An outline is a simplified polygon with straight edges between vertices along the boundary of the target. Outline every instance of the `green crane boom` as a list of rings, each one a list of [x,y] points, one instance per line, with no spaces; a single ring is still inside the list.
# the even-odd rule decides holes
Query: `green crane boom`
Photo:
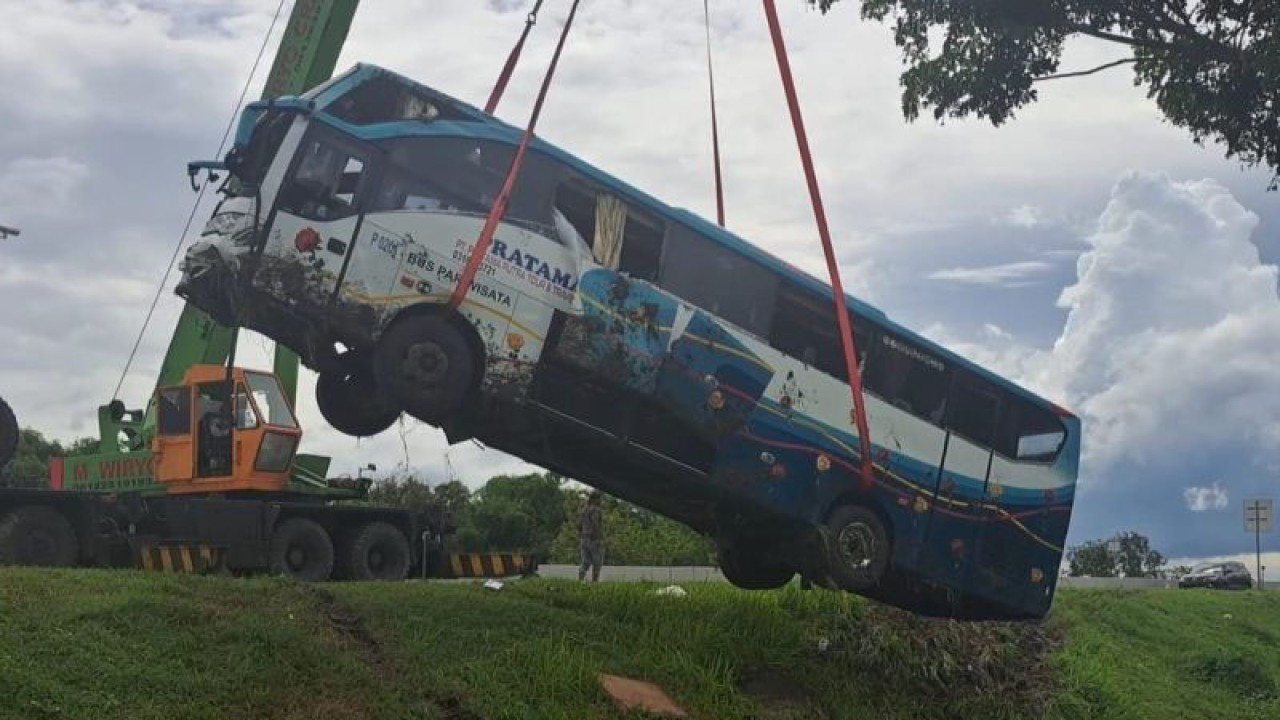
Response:
[[[298,95],[328,79],[332,75],[360,0],[296,0],[262,94],[264,100],[285,95]],[[118,399],[99,408],[100,454],[66,459],[65,479],[68,489],[115,491],[128,489],[163,490],[152,478],[153,465],[149,443],[154,432],[153,401],[149,399],[146,411],[128,411]],[[235,330],[220,325],[194,306],[185,305],[175,328],[160,369],[156,387],[180,384],[188,368],[200,363],[226,364],[232,346]],[[291,401],[295,401],[299,361],[295,354],[279,345],[275,348],[274,369]],[[299,472],[322,475],[327,468],[328,458],[298,456]]]

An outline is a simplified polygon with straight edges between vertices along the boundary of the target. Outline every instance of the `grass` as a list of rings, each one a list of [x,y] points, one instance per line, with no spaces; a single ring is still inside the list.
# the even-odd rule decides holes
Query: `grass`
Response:
[[[920,720],[963,718],[1127,719],[1280,717],[1280,594],[1155,591],[1139,592],[1062,591],[1051,622],[1036,624],[966,624],[924,620],[846,595],[790,589],[752,594],[721,585],[687,585],[687,598],[660,597],[646,584],[585,586],[548,580],[511,583],[498,593],[468,583],[338,584],[310,588],[272,579],[241,580],[90,571],[55,572],[0,569],[0,718],[437,718],[445,720],[609,718],[618,716],[594,680],[601,671],[649,680],[662,686],[697,719],[878,718]]]

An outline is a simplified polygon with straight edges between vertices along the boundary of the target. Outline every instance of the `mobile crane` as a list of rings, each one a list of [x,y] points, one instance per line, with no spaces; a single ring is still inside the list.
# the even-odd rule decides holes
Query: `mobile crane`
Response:
[[[326,480],[329,458],[296,453],[302,433],[293,411],[299,358],[281,345],[275,349],[274,374],[233,367],[236,329],[223,326],[193,306],[185,304],[162,363],[155,391],[143,410],[130,410],[116,398],[98,408],[99,453],[52,460],[48,489],[0,488],[0,565],[78,566],[133,566],[197,572],[218,567],[241,571],[268,570],[309,582],[330,579],[398,580],[408,576],[482,576],[532,572],[537,562],[527,555],[489,554],[446,555],[442,548],[451,528],[442,513],[329,502],[364,497],[368,480]],[[296,0],[264,89],[263,99],[299,93],[330,78],[360,0]],[[0,468],[11,458],[18,439],[18,424],[7,404],[0,400]]]

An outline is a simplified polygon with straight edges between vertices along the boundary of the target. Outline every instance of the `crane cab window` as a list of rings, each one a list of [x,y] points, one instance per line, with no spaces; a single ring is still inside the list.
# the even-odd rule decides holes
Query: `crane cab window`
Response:
[[[231,410],[228,406],[229,394],[225,383],[217,382],[197,385],[196,409],[197,425],[197,477],[217,477],[231,474],[232,449],[232,429],[233,419]]]
[[[189,435],[191,428],[191,392],[189,387],[162,388],[158,393],[158,407],[157,430],[158,434],[164,436],[180,436]]]
[[[281,427],[296,428],[297,424],[285,394],[274,376],[251,372],[246,374],[246,379],[253,403],[261,414],[265,424]]]
[[[259,419],[244,384],[238,384],[234,406],[237,430],[250,430],[258,427]]]

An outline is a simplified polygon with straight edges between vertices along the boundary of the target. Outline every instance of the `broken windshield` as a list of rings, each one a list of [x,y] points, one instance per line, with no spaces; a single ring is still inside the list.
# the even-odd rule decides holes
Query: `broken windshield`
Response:
[[[327,106],[324,111],[336,118],[355,125],[367,125],[398,121],[469,120],[467,116],[419,88],[388,74],[378,74],[359,84]]]

